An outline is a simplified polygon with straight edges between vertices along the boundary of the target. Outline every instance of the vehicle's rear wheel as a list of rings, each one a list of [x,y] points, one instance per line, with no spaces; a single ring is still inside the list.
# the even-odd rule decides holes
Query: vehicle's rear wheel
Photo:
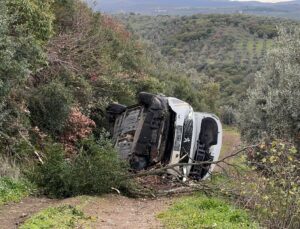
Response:
[[[139,94],[139,98],[138,96],[139,103],[140,103],[146,106],[150,106],[152,104],[153,98],[156,96],[150,93],[142,92],[140,93]]]
[[[119,115],[125,111],[126,110],[126,106],[125,105],[117,104],[110,104],[106,109],[107,117],[110,123],[114,123],[118,115]]]

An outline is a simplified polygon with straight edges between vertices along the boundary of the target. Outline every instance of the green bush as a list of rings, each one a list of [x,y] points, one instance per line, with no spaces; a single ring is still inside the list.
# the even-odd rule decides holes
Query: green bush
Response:
[[[27,35],[32,36],[39,42],[47,42],[53,33],[52,23],[54,18],[51,8],[52,0],[46,0],[42,1],[36,0],[4,0],[8,7],[8,11],[11,16],[12,14],[12,30],[24,33]]]
[[[265,142],[249,151],[248,156],[248,163],[249,167],[245,167],[243,171],[239,168],[239,173],[235,175],[229,180],[226,177],[220,190],[227,190],[235,200],[241,207],[250,209],[253,215],[263,228],[299,228],[300,204],[300,190],[299,185],[300,181],[299,176],[300,172],[299,165],[299,153],[293,144],[279,140],[269,142]],[[244,160],[238,162],[241,165]]]
[[[66,122],[68,118],[72,102],[72,95],[66,87],[60,83],[56,82],[51,82],[51,83],[40,88],[31,96],[29,103],[29,108],[31,116],[31,120],[33,124],[37,126],[42,130],[48,132],[54,136],[61,133],[64,128]]]
[[[300,63],[299,59],[300,45],[300,29],[297,27],[290,27],[286,28],[280,28],[278,32],[279,36],[273,49],[268,53],[265,65],[261,72],[257,74],[253,88],[248,92],[246,100],[240,104],[240,114],[239,120],[242,137],[249,142],[261,141],[265,137],[287,139],[295,143],[299,151],[300,149],[300,115],[299,111],[300,103],[299,96],[300,98],[300,76]]]
[[[252,161],[253,166],[261,170],[263,175],[263,184],[259,185],[252,189],[253,193],[248,196],[252,196],[255,203],[257,218],[264,223],[267,228],[299,228],[300,204],[300,189],[299,185],[300,181],[299,176],[300,172],[299,165],[299,153],[294,145],[289,143],[277,140],[270,143],[263,144],[256,150],[256,154],[262,155],[261,161]]]
[[[78,195],[89,194],[93,195],[107,193],[112,191],[111,187],[118,188],[123,187],[123,179],[127,172],[127,166],[121,161],[119,159],[111,143],[107,140],[96,141],[93,139],[87,139],[78,145],[79,153],[75,158],[69,159],[65,159],[63,148],[59,145],[48,145],[45,149],[47,158],[42,166],[41,164],[35,166],[31,171],[27,172],[29,179],[34,182],[43,190],[44,194],[57,197],[66,197]]]

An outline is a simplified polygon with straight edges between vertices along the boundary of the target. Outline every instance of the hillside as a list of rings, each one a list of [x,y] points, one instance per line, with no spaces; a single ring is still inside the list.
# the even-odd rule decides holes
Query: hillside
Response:
[[[246,90],[253,81],[254,75],[262,66],[266,52],[272,46],[273,40],[277,35],[276,25],[287,23],[286,21],[279,19],[240,15],[198,15],[178,17],[179,16],[154,16],[130,15],[119,15],[118,18],[128,25],[130,30],[145,40],[149,41],[158,47],[162,54],[172,66],[177,66],[187,72],[196,72],[201,75],[204,74],[215,81],[220,83],[221,89],[221,105],[227,105],[236,106],[243,96]]]
[[[274,3],[269,2],[249,1],[212,0],[184,0],[186,1],[178,0],[174,1],[166,0],[156,0],[152,1],[146,0],[127,0],[123,1],[105,0],[89,0],[94,9],[102,12],[111,13],[129,13],[131,12],[149,15],[179,15],[208,14],[216,13],[217,14],[229,14],[238,13],[258,15],[272,16],[295,19],[300,19],[300,1],[298,0]]]

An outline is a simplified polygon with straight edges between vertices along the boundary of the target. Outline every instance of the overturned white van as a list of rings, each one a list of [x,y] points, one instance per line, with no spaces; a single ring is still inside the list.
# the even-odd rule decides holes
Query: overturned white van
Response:
[[[215,166],[209,162],[218,161],[222,143],[222,128],[221,123],[218,117],[212,114],[206,113],[194,112],[192,107],[187,103],[178,99],[161,95],[155,95],[143,92],[139,94],[139,101],[137,105],[127,107],[119,104],[111,104],[107,109],[108,118],[111,125],[111,129],[113,140],[121,158],[129,161],[131,168],[135,170],[144,170],[158,163],[164,166],[180,164],[168,172],[186,179],[188,177],[199,180],[207,178]],[[196,162],[208,162],[197,165],[190,165]]]

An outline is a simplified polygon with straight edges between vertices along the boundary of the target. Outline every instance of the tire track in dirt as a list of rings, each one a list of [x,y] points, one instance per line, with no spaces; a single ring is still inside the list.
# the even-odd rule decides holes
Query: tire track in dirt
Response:
[[[140,199],[133,199],[122,196],[114,195],[106,195],[108,196],[96,198],[87,205],[83,209],[86,215],[90,216],[94,219],[92,224],[92,228],[111,229],[154,229],[163,228],[163,225],[157,220],[156,215],[161,212],[167,209],[171,205],[175,198]]]

